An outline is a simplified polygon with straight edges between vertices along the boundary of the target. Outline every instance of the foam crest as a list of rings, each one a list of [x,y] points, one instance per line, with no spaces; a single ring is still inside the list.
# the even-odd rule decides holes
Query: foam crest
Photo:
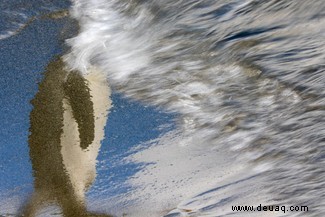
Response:
[[[324,41],[322,37],[324,30],[324,19],[321,13],[325,6],[324,1],[297,1],[284,3],[273,0],[268,2],[231,0],[223,1],[204,0],[174,1],[146,1],[134,0],[130,1],[108,0],[76,0],[71,10],[74,17],[79,20],[81,28],[78,36],[67,41],[72,51],[64,57],[70,68],[86,73],[91,64],[102,70],[115,90],[129,97],[179,114],[179,128],[188,139],[177,141],[183,149],[190,147],[192,151],[227,150],[227,155],[238,160],[241,164],[250,165],[257,172],[268,178],[262,187],[274,193],[273,198],[292,204],[303,201],[307,204],[317,200],[317,196],[309,195],[309,201],[300,192],[307,194],[317,185],[325,182],[324,176],[312,168],[320,169],[317,163],[322,156],[320,143],[323,137],[324,126],[318,118],[324,114],[323,108],[324,88]],[[323,181],[305,185],[307,179],[315,176]],[[305,174],[298,173],[292,166],[296,168],[309,167]],[[214,164],[212,158],[203,158],[202,162]],[[315,209],[321,209],[324,214],[324,209],[313,203]],[[286,189],[290,189],[291,196],[287,198]],[[304,153],[314,153],[306,159]],[[307,186],[300,191],[298,186]]]
[[[123,16],[116,8],[115,1],[105,1],[74,1],[74,6],[72,10],[72,15],[80,21],[81,27],[81,33],[76,37],[67,41],[72,48],[72,52],[64,57],[72,70],[76,69],[86,74],[88,68],[93,64],[99,65],[108,74],[114,75],[117,80],[123,80],[127,79],[129,75],[147,66],[150,61],[150,57],[147,51],[150,46],[151,37],[147,37],[144,35],[137,35],[137,30],[147,18],[144,11],[139,11],[135,18],[130,18]]]

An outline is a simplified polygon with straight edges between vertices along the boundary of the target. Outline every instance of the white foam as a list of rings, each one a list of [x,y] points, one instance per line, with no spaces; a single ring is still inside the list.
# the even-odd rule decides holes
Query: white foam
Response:
[[[297,84],[293,72],[296,68],[285,69],[283,62],[277,55],[296,46],[279,46],[278,41],[290,44],[288,40],[265,41],[273,38],[274,30],[267,30],[268,26],[279,26],[276,22],[293,13],[282,10],[278,19],[252,19],[251,8],[264,16],[273,17],[272,10],[263,10],[264,5],[255,8],[254,1],[230,1],[229,5],[215,1],[161,1],[75,0],[71,13],[80,21],[81,33],[75,38],[68,40],[73,50],[64,57],[71,69],[77,69],[85,74],[89,65],[96,65],[104,71],[113,87],[127,96],[155,105],[162,106],[168,110],[178,113],[181,120],[182,136],[161,137],[156,145],[133,155],[130,161],[151,163],[130,180],[130,185],[139,188],[120,200],[125,204],[139,204],[124,209],[133,215],[146,216],[159,213],[164,214],[167,209],[177,209],[177,204],[182,201],[183,197],[192,198],[204,189],[211,189],[226,178],[228,173],[235,174],[224,183],[232,183],[243,178],[248,170],[247,161],[252,162],[253,174],[261,174],[272,169],[274,165],[261,157],[265,155],[280,156],[276,161],[292,160],[281,155],[294,141],[293,137],[303,135],[297,130],[292,135],[281,131],[281,126],[289,116],[296,117],[297,113],[291,111],[301,99],[297,93],[284,81],[292,79],[288,84]],[[249,183],[246,190],[245,185],[226,195],[234,195],[255,187]],[[219,9],[224,10],[223,6],[229,6],[229,11],[215,19],[214,11]],[[270,70],[266,73],[261,71],[256,63]],[[256,192],[249,199],[265,197]],[[248,5],[247,15],[238,13]],[[201,210],[203,200],[200,206],[190,208]],[[256,29],[256,34],[245,34]],[[210,205],[218,202],[211,198]],[[185,211],[179,211],[186,216]],[[281,31],[289,30],[284,27]],[[279,74],[273,75],[274,70]],[[314,63],[306,59],[309,64]],[[240,197],[241,202],[245,197]],[[259,33],[265,29],[265,33]],[[259,54],[261,59],[256,58]]]
[[[129,192],[117,198],[111,198],[107,201],[101,197],[101,202],[92,201],[92,208],[96,210],[103,210],[121,217],[123,213],[133,217],[147,217],[167,215],[171,211],[183,213],[183,216],[187,216],[189,210],[193,213],[199,213],[203,216],[213,215],[214,216],[232,212],[230,205],[243,204],[254,205],[260,202],[266,201],[266,194],[260,194],[254,190],[258,187],[258,181],[253,178],[255,173],[248,166],[236,161],[226,149],[213,150],[209,145],[203,146],[195,146],[195,138],[192,138],[191,143],[185,147],[182,143],[189,140],[177,131],[173,131],[151,142],[151,146],[146,149],[142,149],[146,144],[139,145],[136,153],[128,157],[125,161],[136,163],[143,163],[148,164],[144,168],[133,176],[129,178],[128,183],[131,188]],[[236,197],[237,199],[228,203],[222,203],[218,205],[221,201],[225,200],[229,197]],[[241,196],[245,188],[245,197]],[[254,198],[254,200],[247,201],[248,198]]]
[[[17,32],[14,31],[8,31],[0,35],[0,40],[11,37],[12,36]]]
[[[150,38],[143,36],[134,36],[135,30],[141,25],[146,16],[144,11],[140,12],[136,19],[131,19],[123,16],[117,11],[113,9],[115,1],[96,0],[96,1],[81,1],[73,1],[74,5],[71,12],[74,17],[80,20],[81,28],[81,32],[77,37],[67,40],[67,43],[72,46],[72,52],[65,57],[71,69],[76,69],[86,74],[89,67],[93,61],[102,68],[106,73],[113,72],[117,80],[126,79],[132,73],[146,66],[151,59],[146,52]]]

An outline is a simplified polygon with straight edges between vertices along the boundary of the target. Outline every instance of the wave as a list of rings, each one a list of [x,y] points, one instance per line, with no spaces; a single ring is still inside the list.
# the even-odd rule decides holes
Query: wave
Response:
[[[70,13],[80,23],[80,34],[66,41],[71,47],[71,52],[65,55],[65,60],[70,70],[77,70],[84,74],[94,65],[103,71],[115,89],[127,96],[178,113],[180,117],[179,127],[183,135],[192,139],[183,141],[194,153],[198,150],[208,153],[223,150],[234,165],[246,165],[265,179],[260,185],[270,196],[269,200],[279,201],[286,204],[295,205],[301,204],[310,206],[309,216],[325,214],[322,186],[325,182],[323,165],[325,160],[324,155],[324,81],[324,47],[325,21],[324,16],[325,2],[321,0],[303,1],[260,1],[250,0],[242,1],[234,0],[214,1],[210,0],[166,1],[74,0]],[[215,159],[212,157],[200,159],[205,163],[216,163]],[[173,156],[172,151],[166,156]]]

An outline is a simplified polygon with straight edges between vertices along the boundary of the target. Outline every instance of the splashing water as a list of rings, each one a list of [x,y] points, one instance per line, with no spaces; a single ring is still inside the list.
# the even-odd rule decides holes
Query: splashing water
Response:
[[[135,147],[134,154],[125,160],[135,162],[144,162],[150,164],[129,180],[129,184],[139,188],[115,198],[100,198],[98,208],[121,216],[125,211],[130,216],[242,216],[247,213],[232,212],[231,205],[281,205],[308,206],[310,211],[282,213],[292,216],[324,216],[325,212],[325,138],[324,110],[325,28],[325,1],[321,0],[282,0],[179,0],[175,1],[144,0],[74,0],[69,13],[80,23],[79,36],[66,40],[72,51],[64,56],[69,69],[76,69],[85,75],[94,64],[106,75],[111,86],[119,92],[131,98],[174,112],[179,115],[178,129],[147,143],[139,145],[140,152]],[[0,40],[17,34],[33,16],[62,9],[69,5],[66,1],[51,3],[45,0],[25,3],[5,0],[0,8],[1,18]],[[281,213],[257,212],[256,216],[268,215],[277,216]],[[149,148],[142,150],[142,145]]]
[[[236,168],[244,162],[262,177],[261,187],[269,195],[267,201],[276,201],[281,204],[302,205],[309,206],[308,216],[321,216],[325,214],[324,186],[325,182],[324,106],[325,32],[325,0],[302,1],[223,0],[215,1],[209,0],[165,1],[75,0],[70,13],[80,22],[81,31],[78,36],[67,41],[72,48],[70,53],[65,56],[65,60],[71,69],[76,69],[85,74],[91,65],[99,66],[106,74],[111,84],[115,89],[132,98],[176,112],[181,116],[180,126],[183,136],[187,138],[182,145],[205,151],[210,157],[209,162],[216,162],[213,153],[223,150]]]

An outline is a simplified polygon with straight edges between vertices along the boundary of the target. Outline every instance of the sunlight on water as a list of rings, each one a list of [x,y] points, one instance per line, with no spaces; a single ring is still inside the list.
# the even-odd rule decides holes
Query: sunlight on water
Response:
[[[166,190],[161,193],[154,180],[155,174],[172,174],[177,171],[178,179],[197,179],[186,186],[195,192],[195,184],[202,183],[196,178],[207,178],[217,186],[219,181],[209,174],[217,174],[223,169],[229,172],[240,165],[251,167],[254,174],[261,174],[266,181],[258,185],[267,191],[261,196],[260,202],[270,203],[275,202],[291,205],[302,204],[310,206],[310,215],[324,213],[320,200],[322,191],[313,192],[315,188],[319,189],[324,182],[324,175],[320,166],[323,162],[324,106],[324,36],[325,32],[323,14],[325,3],[321,1],[210,1],[101,1],[75,1],[71,10],[72,16],[79,20],[82,29],[78,36],[67,41],[72,47],[72,51],[64,57],[71,69],[77,69],[85,74],[88,66],[97,65],[106,73],[112,86],[125,95],[179,113],[181,117],[179,125],[183,136],[187,138],[172,142],[168,141],[163,145],[174,144],[163,159],[175,160],[178,146],[182,153],[189,149],[190,153],[181,156],[177,169],[166,169],[157,161],[163,150],[157,145],[157,153],[147,150],[135,155],[135,160],[147,161],[153,156],[152,162],[158,169],[149,168],[146,176],[144,170],[138,174],[144,186],[152,184],[151,195],[145,201],[157,200],[161,205],[169,208],[167,198],[178,201],[185,195],[190,197],[186,190],[180,190],[181,194],[177,193],[179,186],[175,184],[167,185]],[[196,170],[195,161],[187,163],[185,168],[180,165],[197,152],[209,153],[213,156],[200,159],[199,174],[195,175],[186,174],[187,167]],[[226,163],[216,163],[225,155],[230,161]],[[246,193],[245,198],[254,198],[254,193]],[[157,176],[157,182],[164,182],[162,177]],[[213,172],[201,173],[209,170],[209,164]],[[141,196],[145,190],[133,197]],[[211,154],[218,151],[222,154]]]
[[[63,106],[56,107],[64,118],[53,116],[53,121],[60,123],[57,146],[61,149],[56,156],[62,160],[55,160],[61,169],[51,169],[67,180],[61,187],[71,186],[70,202],[66,204],[60,192],[54,190],[50,195],[54,194],[65,215],[69,216],[67,207],[75,207],[79,213],[94,212],[133,217],[172,216],[323,216],[325,212],[324,188],[325,180],[324,128],[325,62],[325,0],[270,1],[256,0],[167,0],[163,1],[155,0],[73,0],[69,15],[79,22],[79,33],[64,42],[71,48],[62,58],[65,65],[63,71],[78,71],[80,78],[90,81],[94,67],[100,72],[95,78],[102,84],[93,86],[102,98],[86,97],[80,89],[71,87],[66,94],[62,92],[53,94]],[[99,157],[98,169],[99,176],[85,199],[86,191],[96,178],[95,166],[100,142],[104,137],[104,130],[109,104],[108,85],[116,92],[128,98],[127,105],[132,105],[132,99],[142,103],[140,118],[131,120],[142,122],[146,114],[155,112],[144,108],[148,105],[162,112],[153,118],[164,117],[169,120],[158,121],[152,118],[153,125],[128,123],[128,112],[120,116],[114,124],[118,123],[130,126],[121,134],[107,134],[110,128],[114,133],[114,125],[108,120],[106,134],[113,137],[104,139],[103,157]],[[309,212],[234,212],[231,207],[235,205],[260,205],[309,206]],[[9,39],[20,32],[32,15],[21,14],[20,10],[14,10],[13,18],[24,16],[8,28],[1,28],[0,39]],[[37,183],[48,182],[48,177],[38,178],[37,171],[48,171],[46,164],[33,162],[36,158],[31,154],[34,174],[34,192],[39,188]],[[31,139],[33,135],[33,117],[39,92],[34,100],[34,109],[31,115]],[[91,143],[96,144],[93,152],[83,152]],[[62,133],[73,127],[79,130],[77,134]],[[58,4],[48,11],[62,10],[66,7]],[[68,101],[63,95],[77,94]],[[121,102],[117,102],[117,111],[123,110]],[[80,114],[67,111],[78,111],[78,107],[85,109]],[[69,83],[68,78],[60,78],[62,83]],[[94,113],[95,120],[85,114]],[[96,106],[103,110],[96,115]],[[30,142],[31,153],[36,149]],[[68,143],[80,144],[76,146],[63,145]],[[96,100],[91,104],[87,104],[89,99]],[[66,11],[61,11],[63,17],[67,15]],[[138,113],[130,108],[129,113]],[[109,144],[122,142],[116,146]]]

